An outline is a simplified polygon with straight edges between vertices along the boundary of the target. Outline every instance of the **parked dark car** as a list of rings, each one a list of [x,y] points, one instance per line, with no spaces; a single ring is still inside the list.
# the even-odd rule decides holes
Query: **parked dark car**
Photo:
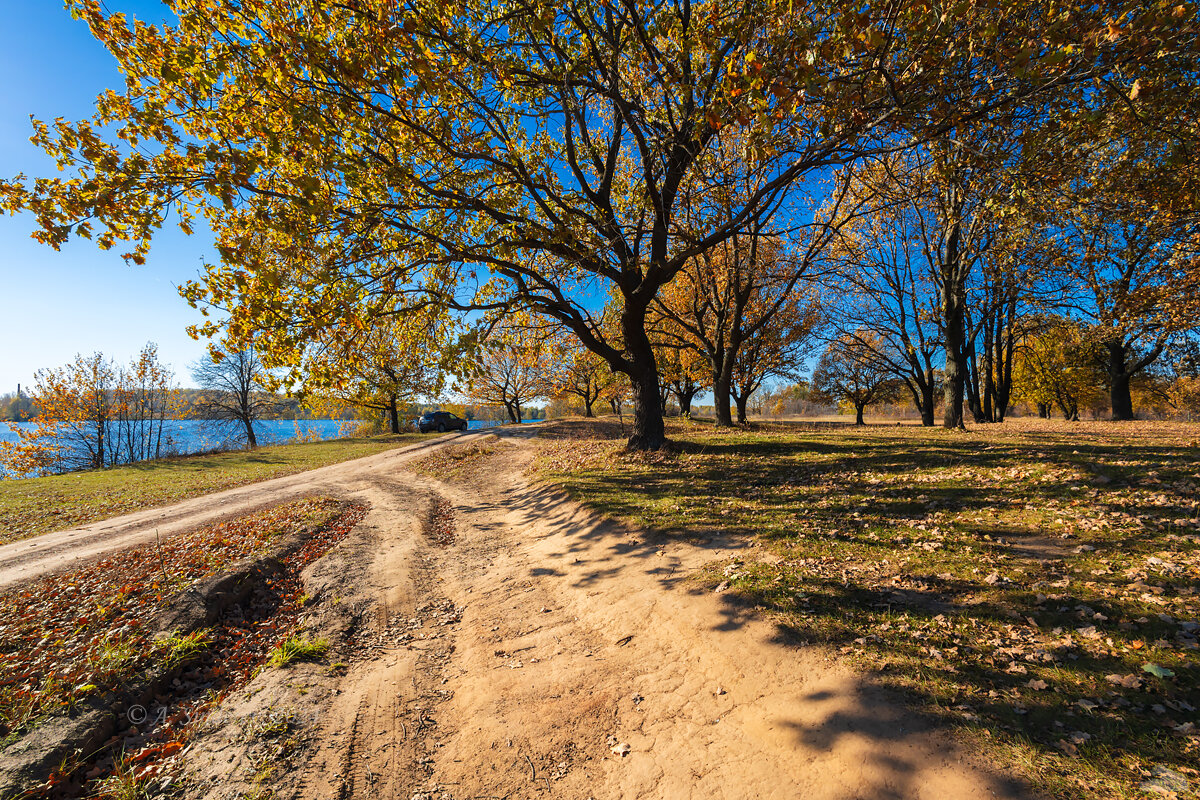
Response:
[[[415,426],[422,434],[434,430],[441,432],[452,430],[466,431],[468,427],[467,421],[460,418],[451,413],[442,411],[427,412],[415,421]]]

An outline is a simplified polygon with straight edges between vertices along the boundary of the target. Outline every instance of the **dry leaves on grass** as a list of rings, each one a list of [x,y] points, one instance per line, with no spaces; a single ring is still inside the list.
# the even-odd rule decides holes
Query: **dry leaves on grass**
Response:
[[[87,567],[41,579],[0,596],[0,739],[41,715],[112,686],[157,654],[143,625],[168,605],[172,597],[184,588],[266,548],[276,537],[308,527],[318,531],[296,558],[311,557],[312,551],[329,547],[330,526],[343,510],[336,500],[316,498],[291,503],[154,544],[131,549]]]

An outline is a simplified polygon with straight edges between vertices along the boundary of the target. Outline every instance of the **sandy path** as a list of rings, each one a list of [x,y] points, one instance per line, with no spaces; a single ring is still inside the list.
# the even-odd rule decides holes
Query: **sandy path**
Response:
[[[343,495],[374,475],[392,471],[405,461],[425,454],[432,448],[455,442],[464,442],[486,435],[481,431],[465,433],[451,433],[416,444],[361,458],[197,497],[168,506],[141,511],[0,546],[0,590],[15,583],[72,567],[106,554],[155,540],[155,532],[164,537],[198,528],[231,516],[243,514],[260,507],[315,493]]]
[[[659,541],[604,519],[522,478],[531,447],[509,443],[455,486],[397,475],[377,479],[360,495],[374,503],[359,540],[327,557],[320,597],[337,594],[339,610],[314,613],[346,617],[348,607],[362,610],[353,623],[343,623],[342,651],[353,659],[345,676],[335,680],[314,664],[264,674],[246,690],[244,703],[230,702],[192,752],[203,797],[214,800],[254,788],[239,749],[264,709],[316,708],[315,722],[297,734],[303,745],[271,787],[280,798],[399,798],[403,800],[465,800],[469,798],[803,798],[810,800],[1021,797],[1019,785],[980,761],[821,648],[789,645],[774,626],[724,596],[698,590],[681,577],[705,561],[737,552],[735,542]],[[429,531],[453,518],[454,541],[437,540]],[[394,493],[413,484],[420,487],[401,500]]]

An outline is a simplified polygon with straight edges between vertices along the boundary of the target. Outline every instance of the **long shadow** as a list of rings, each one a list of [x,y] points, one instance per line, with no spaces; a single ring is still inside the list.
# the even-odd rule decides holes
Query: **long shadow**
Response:
[[[934,724],[975,726],[1058,757],[1064,752],[1132,781],[1128,763],[1200,766],[1200,759],[1171,728],[1185,730],[1200,702],[1200,669],[1188,661],[1165,679],[1143,672],[1140,667],[1169,652],[1196,652],[1200,625],[1193,614],[1152,614],[1140,593],[1127,591],[1128,569],[1161,556],[1167,534],[1186,561],[1200,551],[1195,518],[1200,447],[1133,437],[1119,442],[1036,433],[989,439],[878,429],[868,431],[804,432],[775,438],[738,433],[683,438],[668,457],[586,467],[561,478],[568,491],[602,512],[659,526],[638,532],[612,522],[577,531],[580,542],[605,544],[612,557],[577,581],[594,586],[629,568],[639,568],[675,588],[683,578],[646,564],[665,541],[681,538],[725,555],[753,541],[778,544],[789,556],[780,563],[756,567],[722,596],[722,610],[711,629],[727,633],[767,616],[777,620],[778,644],[795,647],[815,642],[854,654],[874,666],[866,680],[898,692]],[[1196,573],[1162,566],[1141,578],[1167,608],[1185,609],[1200,588]],[[1105,514],[1133,513],[1138,524],[1077,531],[1062,539],[1048,510],[1074,504]],[[860,718],[833,717],[815,728],[796,723],[798,741],[819,748],[844,729],[883,739],[892,729],[865,714]],[[565,526],[571,521],[556,493],[536,489],[516,499],[528,504],[529,516]],[[867,567],[903,557],[907,564],[894,585],[883,585]],[[936,536],[917,528],[933,511],[961,515]],[[966,473],[912,483],[914,473],[948,468]],[[923,539],[942,552],[923,559],[907,555]],[[755,512],[720,513],[728,501],[751,505]],[[1064,479],[1031,481],[1030,474],[1045,467]],[[1026,576],[1014,581],[990,574],[994,565]],[[666,515],[657,511],[670,502],[683,509]],[[939,558],[955,568],[939,575]],[[587,426],[576,427],[575,438],[586,438]],[[1084,648],[1083,639],[1108,645]]]

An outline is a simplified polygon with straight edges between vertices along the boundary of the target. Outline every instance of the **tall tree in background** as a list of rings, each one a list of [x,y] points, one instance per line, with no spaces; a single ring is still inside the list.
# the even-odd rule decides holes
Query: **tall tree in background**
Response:
[[[1056,15],[1030,0],[959,13],[922,3],[856,5],[758,0],[734,5],[676,0],[653,5],[595,0],[437,3],[360,0],[351,3],[171,0],[172,21],[154,27],[105,10],[100,0],[74,0],[72,9],[117,59],[127,87],[100,97],[92,121],[36,123],[35,139],[71,176],[28,183],[20,176],[0,191],[4,209],[33,211],[41,240],[58,247],[72,235],[96,238],[101,247],[132,240],[132,260],[143,261],[152,234],[172,215],[189,231],[200,213],[217,236],[221,260],[187,295],[198,304],[227,301],[244,327],[272,331],[279,316],[317,321],[348,302],[424,290],[457,308],[527,308],[555,319],[632,382],[635,417],[630,447],[655,448],[664,441],[656,363],[644,322],[655,295],[691,260],[751,226],[798,183],[832,166],[937,136],[976,117],[1029,102],[1046,90],[1102,78],[1121,89],[1165,63],[1176,69],[1176,54],[1191,52],[1193,35],[1173,13],[1178,6],[1192,20],[1193,2],[1072,4]],[[728,219],[692,228],[705,234],[680,247],[679,203],[695,193],[698,161],[725,129],[735,131],[766,180]],[[585,296],[610,290],[620,297],[620,339],[614,342],[596,323]],[[1108,33],[1124,26],[1138,30],[1137,45]],[[263,238],[296,253],[282,264]],[[273,337],[257,340],[274,365]]]
[[[936,276],[922,237],[923,219],[908,202],[876,191],[875,187],[889,184],[888,172],[895,168],[888,161],[899,161],[898,156],[859,165],[852,176],[852,191],[867,197],[867,210],[842,229],[830,249],[831,279],[826,282],[823,298],[834,339],[857,340],[860,336],[872,338],[859,341],[860,353],[875,360],[877,368],[904,382],[925,427],[934,425],[935,393],[939,385],[943,344]]]
[[[278,405],[278,400],[272,392],[274,380],[252,348],[224,350],[214,348],[209,356],[199,361],[192,367],[192,376],[202,393],[193,406],[193,412],[198,418],[228,423],[233,427],[235,437],[244,441],[247,447],[253,449],[259,445],[254,423],[270,416]]]
[[[1184,264],[1195,257],[1191,250],[1193,238],[1200,229],[1200,216],[1181,217],[1169,209],[1158,207],[1126,192],[1111,192],[1084,202],[1067,212],[1060,224],[1068,250],[1063,262],[1075,289],[1074,311],[1095,326],[1095,335],[1105,348],[1112,418],[1120,420],[1134,419],[1130,382],[1157,361],[1172,338],[1183,331],[1200,327],[1200,299],[1181,292],[1181,272]]]
[[[767,363],[766,354],[781,343],[780,331],[789,327],[788,315],[797,312],[794,296],[806,295],[827,247],[852,216],[841,209],[849,187],[842,181],[823,209],[809,208],[813,222],[789,226],[786,215],[772,208],[715,246],[699,252],[657,296],[652,307],[653,333],[671,347],[693,349],[709,361],[716,425],[732,426],[731,397],[740,397],[739,421],[745,422],[745,401],[755,383],[756,365]],[[704,239],[712,225],[726,224],[770,179],[753,159],[746,160],[746,142],[733,135],[719,138],[707,157],[697,163],[702,189],[686,199],[681,210],[690,227],[682,225],[679,236],[684,246]],[[735,370],[741,379],[735,386]],[[744,346],[753,352],[741,354]],[[810,207],[818,203],[810,197]]]

